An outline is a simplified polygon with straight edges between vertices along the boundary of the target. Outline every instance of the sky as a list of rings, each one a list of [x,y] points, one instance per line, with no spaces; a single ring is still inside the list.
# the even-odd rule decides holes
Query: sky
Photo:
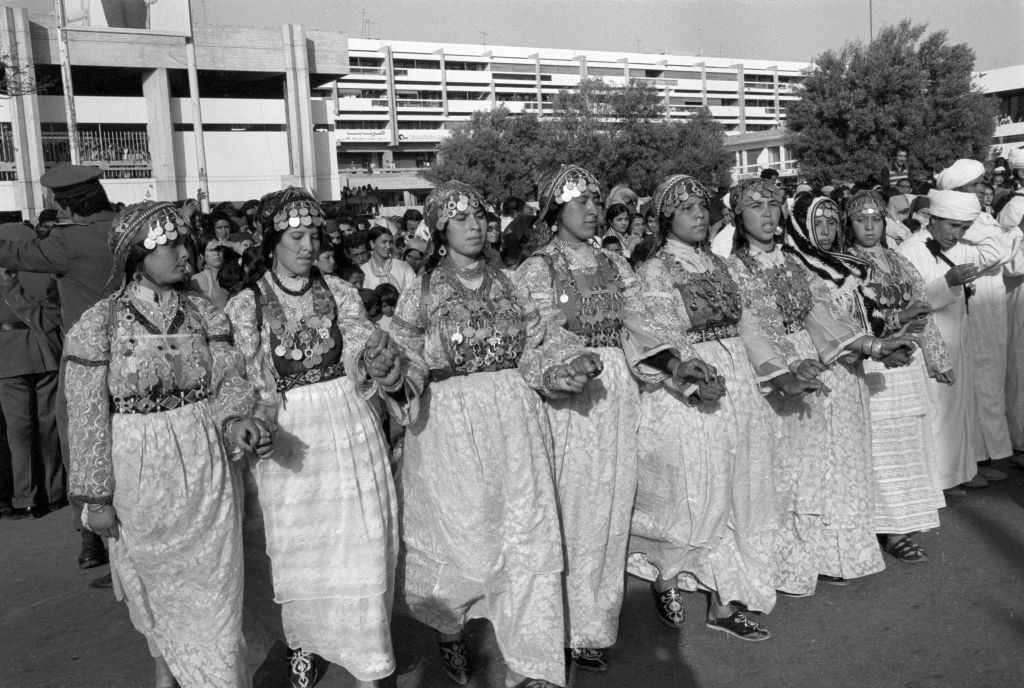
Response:
[[[380,0],[191,0],[194,21],[226,25],[261,25],[302,24],[314,28],[341,30],[353,37],[362,37],[364,9],[369,38],[632,52],[642,52],[807,62],[825,50],[840,47],[847,41],[869,39],[869,7],[875,31],[883,25],[907,18],[928,24],[930,30],[948,30],[950,42],[970,44],[977,56],[976,70],[1024,64],[1024,0]],[[34,13],[52,13],[53,0],[5,0],[4,4],[27,7]]]

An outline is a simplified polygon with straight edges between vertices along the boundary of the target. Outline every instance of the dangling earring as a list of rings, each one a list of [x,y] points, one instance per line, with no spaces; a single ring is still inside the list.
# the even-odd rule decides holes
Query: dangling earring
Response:
[[[446,246],[442,245],[438,248],[437,252],[439,256],[443,258],[445,255],[446,257],[447,251]]]

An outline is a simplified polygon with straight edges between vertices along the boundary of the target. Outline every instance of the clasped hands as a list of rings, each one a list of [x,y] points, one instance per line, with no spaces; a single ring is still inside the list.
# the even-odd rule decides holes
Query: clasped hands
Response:
[[[907,308],[900,312],[898,316],[900,324],[904,327],[904,332],[911,334],[917,334],[923,332],[927,323],[927,317],[931,312],[931,308],[928,303],[918,300],[910,304]]]
[[[697,389],[695,395],[700,400],[712,403],[716,402],[726,394],[726,383],[725,378],[719,375],[716,368],[700,359],[694,358],[684,361],[678,361],[671,369],[673,382],[679,387],[684,387],[690,385],[696,385]]]
[[[364,348],[363,359],[368,373],[374,380],[378,381],[385,390],[392,391],[400,384],[403,375],[401,351],[398,346],[387,333],[377,327],[370,336]]]
[[[585,352],[568,363],[556,366],[547,372],[547,386],[554,391],[576,394],[581,393],[588,382],[599,375],[603,369],[603,364],[598,354],[591,352]]]

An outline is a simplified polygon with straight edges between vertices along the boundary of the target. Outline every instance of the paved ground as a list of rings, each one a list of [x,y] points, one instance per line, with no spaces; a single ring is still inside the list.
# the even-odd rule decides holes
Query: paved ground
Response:
[[[618,645],[610,652],[611,669],[604,675],[573,675],[572,688],[798,688],[1004,688],[1024,685],[1024,471],[1003,465],[1012,479],[954,502],[942,512],[942,529],[918,538],[932,557],[929,563],[905,566],[887,557],[887,571],[844,587],[822,586],[813,598],[783,598],[765,622],[775,636],[763,644],[742,642],[703,628],[704,597],[688,595],[688,621],[681,634],[663,627],[654,616],[648,590],[640,581],[630,579]],[[0,688],[147,688],[152,685],[150,661],[143,638],[132,629],[125,609],[108,590],[92,590],[85,585],[105,569],[81,572],[73,565],[78,543],[65,510],[36,521],[0,521]],[[399,669],[398,688],[454,688],[441,673],[429,631],[414,622],[399,617],[394,624]],[[470,626],[470,642],[476,653],[473,688],[500,688],[504,671],[488,625],[477,622]],[[347,688],[353,681],[336,667],[320,685],[324,688]]]

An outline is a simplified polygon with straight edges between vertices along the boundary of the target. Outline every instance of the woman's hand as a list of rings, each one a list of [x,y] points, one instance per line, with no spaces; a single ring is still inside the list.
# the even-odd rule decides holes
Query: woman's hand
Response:
[[[915,301],[899,313],[898,317],[901,327],[923,319],[931,313],[931,306],[927,303],[919,300]]]
[[[816,380],[820,374],[827,370],[827,366],[818,360],[812,359],[803,359],[796,363],[791,369],[795,376],[803,381],[809,381]]]
[[[229,432],[233,445],[241,449],[247,454],[254,455],[260,459],[265,459],[273,454],[273,432],[267,422],[259,418],[249,417],[236,420],[232,425]]]
[[[908,365],[912,360],[913,351],[906,348],[901,348],[884,357],[881,360],[886,368],[902,367]]]
[[[363,358],[369,375],[387,389],[394,388],[399,382],[403,374],[403,369],[400,349],[387,333],[379,329],[375,329],[368,340],[364,352]]]
[[[693,358],[685,361],[678,361],[669,366],[673,381],[678,387],[684,387],[691,384],[710,384],[718,380],[717,368],[697,358]]]
[[[897,351],[905,348],[908,354],[912,354],[916,347],[914,340],[906,337],[893,337],[895,338],[877,340],[881,347],[881,355],[877,357],[880,360],[884,360]]]
[[[699,382],[696,395],[700,400],[712,403],[716,402],[726,395],[725,377],[718,376],[716,379],[710,382]]]
[[[87,524],[89,529],[101,537],[107,538],[118,539],[119,535],[119,528],[117,518],[116,511],[112,505],[107,505],[97,510],[93,507],[87,506]]]
[[[950,370],[935,374],[934,379],[941,384],[951,385],[955,384],[956,380],[955,372],[951,369]]]
[[[574,377],[584,376],[587,381],[596,377],[603,371],[603,362],[598,354],[591,352],[585,352],[567,364],[569,369]]]
[[[792,373],[787,373],[773,378],[768,382],[785,397],[800,397],[809,393],[828,393],[828,388],[818,379],[806,380]]]

